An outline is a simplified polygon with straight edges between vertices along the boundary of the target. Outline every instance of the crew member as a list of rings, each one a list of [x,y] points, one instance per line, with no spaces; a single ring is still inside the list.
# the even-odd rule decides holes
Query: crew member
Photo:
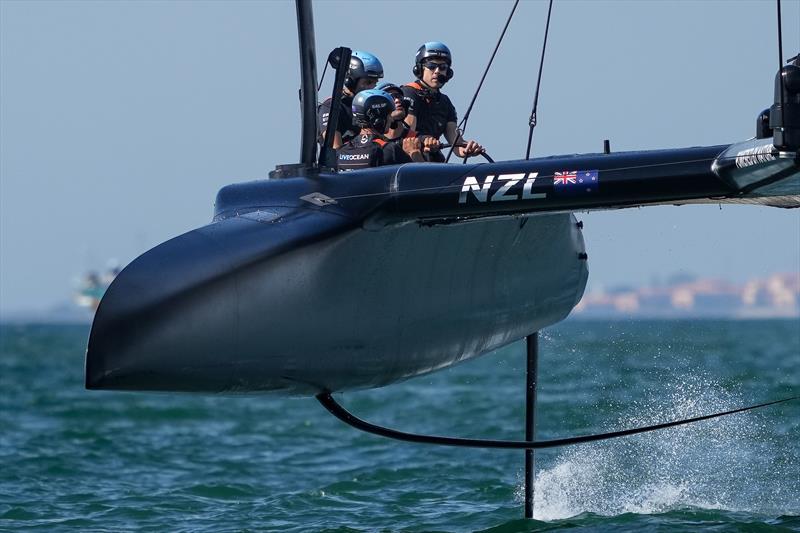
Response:
[[[442,156],[439,155],[440,145],[438,139],[428,135],[424,135],[418,136],[415,130],[409,127],[405,121],[410,103],[410,99],[404,97],[402,88],[389,82],[385,82],[378,85],[376,88],[388,93],[393,97],[395,105],[395,109],[390,116],[390,120],[389,129],[385,135],[390,139],[403,139],[407,137],[419,137],[423,148],[422,151],[426,161],[438,162]]]
[[[350,171],[385,165],[401,164],[415,161],[420,162],[424,161],[421,141],[414,135],[402,139],[392,140],[387,137],[392,113],[395,109],[394,99],[386,92],[374,88],[357,93],[353,100],[352,111],[354,123],[362,127],[357,135],[337,151],[338,171]]]
[[[475,141],[462,139],[457,127],[457,117],[455,108],[448,97],[440,89],[453,77],[452,56],[448,47],[440,42],[428,42],[419,47],[415,57],[413,72],[417,79],[403,87],[403,93],[410,103],[405,123],[420,135],[429,135],[437,139],[443,134],[451,145],[455,145],[454,152],[459,157],[468,157],[483,152],[483,147]],[[439,161],[445,161],[442,155]]]
[[[383,67],[378,58],[368,52],[358,51],[352,51],[348,71],[344,84],[340,105],[341,109],[339,114],[337,128],[332,148],[337,149],[354,137],[359,128],[354,126],[351,108],[354,96],[364,90],[374,88],[379,79],[383,77]],[[320,144],[324,143],[331,109],[331,98],[329,97],[318,106],[318,127]]]
[[[410,102],[404,99],[403,93],[401,88],[394,84],[389,82],[384,82],[377,85],[376,89],[381,90],[389,94],[394,99],[395,110],[391,113],[388,137],[393,139],[396,138],[405,137],[411,129],[403,122],[407,115],[408,107]]]

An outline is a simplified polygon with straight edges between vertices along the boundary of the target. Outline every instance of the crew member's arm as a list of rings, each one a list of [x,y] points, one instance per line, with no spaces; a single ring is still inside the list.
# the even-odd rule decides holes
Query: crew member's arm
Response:
[[[402,97],[394,96],[393,98],[395,105],[395,109],[390,116],[390,124],[394,125],[395,127],[388,129],[385,136],[390,139],[397,139],[402,137],[409,131],[407,126],[404,121],[407,114],[402,104],[403,100]]]
[[[425,159],[422,153],[422,144],[419,138],[415,137],[408,137],[402,140],[402,145],[403,151],[410,157],[412,161],[417,162],[424,162]]]
[[[413,115],[409,113],[404,120],[406,127],[410,130],[416,130],[417,120],[417,119],[416,115]]]
[[[465,141],[458,130],[456,122],[452,121],[446,124],[445,138],[452,145],[465,143],[465,146],[456,146],[454,149],[454,153],[459,157],[463,158],[479,154],[484,150],[482,146],[473,140]]]
[[[324,144],[327,131],[330,111],[330,104],[327,102],[323,102],[318,108],[318,130],[320,133],[319,139],[320,145]],[[332,147],[338,150],[343,144],[341,134],[337,129],[334,139]]]
[[[407,105],[407,111],[404,119],[405,127],[409,130],[416,130],[417,122],[417,96],[409,89],[405,87],[403,89],[403,100]]]
[[[402,138],[406,133],[408,131],[407,127],[404,122],[400,121],[396,128],[392,128],[388,129],[385,135],[388,139],[394,140]]]
[[[343,144],[341,133],[338,131],[336,131],[332,147],[334,150],[338,150]],[[321,136],[322,138],[320,144],[323,144],[327,132],[323,132]]]

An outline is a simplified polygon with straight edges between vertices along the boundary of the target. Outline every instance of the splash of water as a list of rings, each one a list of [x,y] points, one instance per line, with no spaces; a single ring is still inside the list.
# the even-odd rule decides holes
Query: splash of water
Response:
[[[541,520],[561,519],[587,512],[609,516],[626,513],[651,514],[688,507],[773,514],[800,514],[800,484],[796,483],[800,461],[796,447],[788,437],[782,440],[771,433],[764,413],[745,413],[685,426],[609,441],[566,448],[555,457],[552,466],[541,469],[536,475],[534,510],[535,518]],[[695,376],[677,384],[670,394],[637,402],[617,421],[616,428],[636,427],[738,407],[746,403],[705,377]],[[519,487],[518,498],[524,489]]]

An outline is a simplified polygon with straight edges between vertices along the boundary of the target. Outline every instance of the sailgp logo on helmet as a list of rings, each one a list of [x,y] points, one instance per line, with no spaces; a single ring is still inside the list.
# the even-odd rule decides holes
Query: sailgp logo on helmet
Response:
[[[353,98],[352,109],[354,120],[357,124],[382,130],[389,115],[394,109],[394,99],[387,93],[383,91],[375,89],[368,89],[360,92]]]

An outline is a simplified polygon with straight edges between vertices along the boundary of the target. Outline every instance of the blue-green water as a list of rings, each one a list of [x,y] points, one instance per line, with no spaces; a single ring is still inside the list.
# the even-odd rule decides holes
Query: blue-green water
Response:
[[[312,399],[289,399],[271,396],[221,397],[95,392],[83,390],[83,357],[87,326],[5,326],[0,326],[0,530],[161,531],[527,531],[582,527],[600,531],[692,531],[704,528],[716,531],[800,531],[800,402],[620,440],[537,452],[535,521],[522,521],[523,452],[432,447],[396,442],[357,432],[334,419]],[[537,438],[549,438],[617,429],[738,407],[800,393],[800,321],[568,322],[542,333]],[[366,419],[410,431],[473,437],[522,439],[524,414],[524,344],[517,344],[463,365],[380,390],[349,393],[338,399]]]

